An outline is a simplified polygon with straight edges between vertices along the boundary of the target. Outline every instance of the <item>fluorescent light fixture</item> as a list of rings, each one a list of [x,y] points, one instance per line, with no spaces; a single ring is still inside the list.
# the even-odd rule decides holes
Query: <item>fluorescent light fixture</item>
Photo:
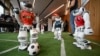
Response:
[[[58,10],[64,6],[64,4],[61,5],[53,11],[45,16],[44,18],[46,18]]]

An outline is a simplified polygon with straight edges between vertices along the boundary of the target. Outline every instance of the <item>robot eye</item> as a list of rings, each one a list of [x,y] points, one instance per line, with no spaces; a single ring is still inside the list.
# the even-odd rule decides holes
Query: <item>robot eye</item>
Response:
[[[32,45],[31,47],[33,50],[34,46],[34,45]]]

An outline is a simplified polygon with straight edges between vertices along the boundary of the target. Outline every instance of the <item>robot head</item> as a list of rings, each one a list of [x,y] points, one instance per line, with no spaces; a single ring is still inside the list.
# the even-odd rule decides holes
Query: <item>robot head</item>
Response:
[[[56,13],[54,14],[52,15],[54,16],[60,16]]]
[[[32,10],[32,6],[31,2],[27,1],[22,1],[24,2],[20,2],[21,8],[24,9],[31,11]]]
[[[56,13],[55,12],[52,16],[52,19],[55,20],[56,18],[59,19],[61,17]]]
[[[74,16],[81,15],[85,10],[85,8],[84,7],[80,7],[80,8],[75,10],[73,13]]]

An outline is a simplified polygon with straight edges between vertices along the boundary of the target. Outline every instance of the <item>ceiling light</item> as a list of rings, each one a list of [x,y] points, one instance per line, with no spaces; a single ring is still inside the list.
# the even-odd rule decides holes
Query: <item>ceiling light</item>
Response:
[[[45,16],[44,18],[46,18],[58,10],[64,6],[64,4],[61,5],[53,11]]]
[[[36,0],[33,0],[32,8],[33,7],[34,9],[35,1]]]

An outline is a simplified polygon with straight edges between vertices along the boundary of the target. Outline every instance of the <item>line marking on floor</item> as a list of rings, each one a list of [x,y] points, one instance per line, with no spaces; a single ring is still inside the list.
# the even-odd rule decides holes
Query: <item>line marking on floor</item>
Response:
[[[3,54],[11,51],[19,47],[17,46],[14,47],[6,50],[0,52],[0,54]]]
[[[18,42],[17,40],[13,40],[5,39],[0,39],[0,40],[7,41]]]
[[[64,43],[64,39],[62,37],[61,42],[61,56],[66,56],[65,46]]]
[[[100,46],[100,44],[89,40],[88,41],[98,46]]]
[[[98,46],[100,46],[100,44],[99,44],[95,42],[91,42],[94,44]]]

